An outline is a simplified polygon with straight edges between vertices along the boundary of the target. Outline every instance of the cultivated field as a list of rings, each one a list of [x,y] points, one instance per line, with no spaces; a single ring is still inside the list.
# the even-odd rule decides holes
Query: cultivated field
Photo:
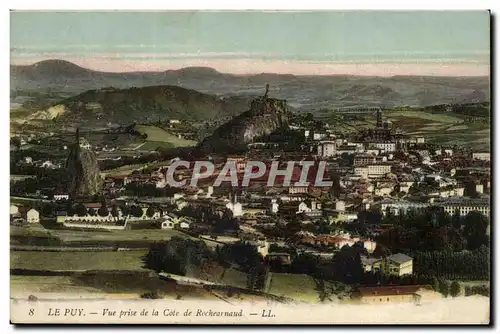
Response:
[[[278,296],[291,298],[298,301],[311,302],[319,302],[319,296],[314,279],[310,276],[303,274],[273,273],[272,272],[268,293]]]
[[[418,110],[401,110],[395,109],[393,110],[383,111],[383,119],[392,121],[393,127],[400,128],[410,135],[415,136],[420,135],[425,136],[427,142],[449,145],[465,145],[477,150],[485,150],[489,151],[490,145],[490,122],[468,122],[464,116],[459,114]],[[349,132],[358,131],[365,128],[373,128],[375,125],[375,113],[367,113],[358,115],[361,119],[353,121],[344,121],[342,115],[336,114],[332,114],[324,120],[330,124],[336,131],[345,132]]]
[[[48,271],[75,271],[98,270],[118,270],[147,271],[148,269],[143,268],[143,264],[142,257],[146,255],[147,251],[62,251],[58,252],[36,251],[10,251],[10,265],[11,269],[37,270]]]
[[[150,142],[151,146],[155,146],[150,148],[151,147],[144,148],[144,145],[139,148],[142,149],[155,149],[158,147],[159,143],[168,144],[172,147],[185,147],[197,145],[197,141],[183,139],[171,134],[164,130],[156,126],[148,125],[136,125],[135,130],[142,134],[147,134],[146,145]]]

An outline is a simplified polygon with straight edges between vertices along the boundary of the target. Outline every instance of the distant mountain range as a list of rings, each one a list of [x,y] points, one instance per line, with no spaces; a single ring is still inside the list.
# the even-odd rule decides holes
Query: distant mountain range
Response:
[[[326,108],[361,107],[373,106],[390,107],[405,105],[417,107],[439,104],[481,102],[490,100],[490,77],[434,77],[412,76],[372,77],[340,75],[318,76],[300,76],[265,73],[253,75],[237,75],[221,73],[212,68],[202,67],[190,67],[177,70],[168,70],[160,72],[143,72],[109,73],[90,70],[63,60],[47,60],[32,65],[22,66],[11,66],[11,91],[16,91],[16,95],[22,95],[24,91],[56,91],[74,95],[107,87],[118,89],[128,89],[134,87],[159,86],[177,86],[207,94],[227,97],[244,96],[259,96],[263,94],[265,85],[270,84],[270,95],[280,99],[286,99],[291,107],[307,110]]]
[[[194,121],[208,121],[212,120],[230,118],[240,113],[248,108],[248,100],[241,98],[228,98],[218,97],[179,87],[178,86],[149,86],[145,87],[120,89],[112,88],[104,88],[96,90],[90,90],[78,95],[63,100],[45,110],[36,113],[30,117],[40,119],[54,119],[58,122],[68,124],[78,124],[102,126],[109,123],[126,125],[134,122],[138,123],[169,119],[174,119]]]

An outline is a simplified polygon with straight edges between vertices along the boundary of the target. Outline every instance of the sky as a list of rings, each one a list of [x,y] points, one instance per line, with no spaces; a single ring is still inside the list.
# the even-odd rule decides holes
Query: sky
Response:
[[[63,59],[91,69],[109,72],[142,71],[161,71],[191,66],[208,66],[227,73],[243,74],[268,72],[313,75],[338,74],[367,75],[440,75],[463,76],[489,75],[490,23],[489,11],[390,12],[384,11],[260,12],[256,11],[234,12],[31,12],[12,11],[11,16],[11,64],[30,64],[47,59]]]

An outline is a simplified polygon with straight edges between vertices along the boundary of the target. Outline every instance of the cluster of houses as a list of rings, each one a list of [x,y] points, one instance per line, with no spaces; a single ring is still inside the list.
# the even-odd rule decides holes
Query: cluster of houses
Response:
[[[38,224],[40,221],[40,212],[35,209],[30,207],[11,204],[10,207],[10,220],[11,224],[15,225]]]
[[[85,203],[86,213],[85,215],[75,213],[69,216],[66,212],[59,212],[57,215],[57,222],[69,227],[84,227],[108,229],[126,229],[134,225],[147,222],[154,223],[153,226],[162,229],[174,229],[172,228],[188,229],[192,220],[188,217],[179,216],[160,209],[147,206],[137,207],[137,210],[140,210],[140,214],[134,213],[130,213],[124,214],[121,208],[117,207],[115,212],[106,208],[104,214],[101,209],[102,204],[98,203]]]
[[[476,152],[427,144],[424,137],[410,137],[394,127],[390,121],[383,122],[381,114],[377,112],[377,127],[347,135],[337,133],[331,128],[307,128],[291,125],[304,131],[304,143],[299,151],[280,150],[280,143],[250,143],[247,154],[224,156],[209,156],[216,169],[210,178],[200,179],[197,186],[186,186],[173,189],[168,187],[166,175],[169,161],[162,167],[142,169],[128,175],[107,175],[104,181],[104,193],[116,201],[132,197],[133,204],[125,204],[128,210],[105,208],[99,203],[84,203],[85,212],[70,214],[63,212],[57,213],[57,221],[66,226],[111,229],[124,229],[152,221],[159,230],[177,229],[192,230],[202,224],[200,217],[188,215],[188,209],[210,208],[237,219],[245,237],[263,257],[271,261],[291,262],[291,254],[284,252],[269,252],[271,238],[265,230],[299,221],[303,229],[287,240],[280,240],[283,246],[292,246],[300,251],[329,259],[335,251],[345,246],[362,245],[370,254],[361,258],[364,271],[400,276],[411,275],[413,271],[413,260],[409,255],[399,253],[383,257],[373,257],[377,243],[370,239],[350,235],[335,228],[328,234],[306,232],[304,226],[333,225],[357,221],[361,212],[376,211],[384,215],[399,215],[436,206],[449,214],[467,215],[471,212],[478,212],[490,218],[490,153]],[[239,178],[245,170],[246,163],[257,158],[268,165],[275,161],[327,161],[326,178],[334,182],[332,187],[322,187],[300,183],[301,171],[293,169],[289,186],[278,182],[272,186],[267,185],[267,175],[257,179],[248,187],[213,186],[213,182],[227,160],[235,160]],[[422,296],[432,294],[427,286],[407,286],[377,289],[367,288],[360,289],[359,298],[367,304],[397,300],[419,300]],[[32,224],[41,221],[38,210],[11,205],[11,222]],[[136,204],[151,201],[153,196],[132,196],[123,194],[128,185],[153,189],[165,189],[165,194],[156,198],[161,202],[156,206]],[[177,169],[173,177],[179,179],[190,179],[194,172],[194,163],[188,168]],[[244,240],[238,235],[221,234],[216,236],[216,242],[228,243]],[[67,194],[54,195],[55,200],[68,200]],[[215,240],[213,235],[201,235],[200,238]],[[26,163],[34,163],[27,158]]]

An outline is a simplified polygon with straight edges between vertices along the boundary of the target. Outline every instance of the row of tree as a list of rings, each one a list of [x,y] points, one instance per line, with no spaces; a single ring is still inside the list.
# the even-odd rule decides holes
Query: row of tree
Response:
[[[168,241],[151,245],[147,254],[144,258],[145,266],[158,272],[166,272],[184,276],[186,275],[196,277],[203,275],[210,277],[212,270],[218,266],[226,269],[235,266],[240,270],[247,274],[247,288],[255,290],[261,290],[265,287],[265,283],[269,272],[269,268],[264,262],[262,258],[254,246],[244,242],[240,242],[220,247],[216,247],[215,251],[210,250],[204,242],[174,237]]]
[[[444,279],[438,279],[437,277],[433,277],[433,279],[432,286],[435,291],[440,293],[445,297],[449,296],[456,297],[460,295],[461,291],[461,287],[459,282],[457,281],[453,281],[450,285],[450,282]]]
[[[376,237],[376,241],[385,245],[394,252],[433,251],[440,251],[450,249],[454,251],[470,250],[474,250],[484,245],[489,245],[488,227],[489,223],[488,218],[479,212],[471,212],[465,216],[458,214],[450,215],[443,211],[432,208],[418,212],[412,211],[396,216],[388,214],[380,221],[384,225],[390,225],[394,227],[381,235]]]
[[[419,252],[415,253],[414,266],[414,271],[419,274],[433,275],[441,279],[460,280],[489,280],[491,267],[490,262],[490,248],[483,246],[478,249],[473,251],[453,252],[449,251],[433,252]]]

